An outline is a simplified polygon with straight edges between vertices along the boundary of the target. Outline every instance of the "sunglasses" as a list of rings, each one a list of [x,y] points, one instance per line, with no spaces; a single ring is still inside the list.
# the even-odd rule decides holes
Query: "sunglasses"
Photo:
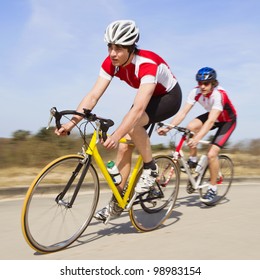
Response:
[[[198,84],[199,86],[203,85],[207,86],[212,83],[208,81],[199,81]]]

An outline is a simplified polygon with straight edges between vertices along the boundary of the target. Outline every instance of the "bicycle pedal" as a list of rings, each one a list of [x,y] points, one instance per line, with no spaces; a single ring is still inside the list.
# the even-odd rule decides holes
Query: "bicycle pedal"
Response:
[[[190,185],[189,185],[187,186],[186,187],[186,192],[189,194],[191,194],[195,192],[197,190],[195,189]]]
[[[111,215],[109,215],[104,221],[103,219],[103,224],[106,225],[108,224],[111,218]]]
[[[148,203],[149,203],[153,206],[151,207],[155,207],[157,204],[157,202],[156,201],[148,201]]]
[[[217,179],[217,185],[219,185],[223,184],[223,177],[221,177]]]

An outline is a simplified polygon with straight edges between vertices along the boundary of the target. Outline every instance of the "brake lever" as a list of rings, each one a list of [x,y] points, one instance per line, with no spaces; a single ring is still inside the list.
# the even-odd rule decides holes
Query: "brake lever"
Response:
[[[187,135],[186,141],[188,142],[194,135],[194,132],[190,131],[186,131],[189,132],[185,135]]]
[[[50,115],[48,123],[46,129],[48,130],[49,129],[54,116],[56,112],[56,107],[55,109],[54,107],[50,109]]]
[[[46,129],[47,131],[50,127],[53,117],[51,114],[47,125]]]

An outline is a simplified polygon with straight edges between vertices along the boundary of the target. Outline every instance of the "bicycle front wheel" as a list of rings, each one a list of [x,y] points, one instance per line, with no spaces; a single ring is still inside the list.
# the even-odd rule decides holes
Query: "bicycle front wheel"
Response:
[[[234,169],[232,160],[227,156],[225,155],[219,155],[219,171],[217,181],[217,196],[210,202],[204,202],[206,205],[211,206],[218,204],[227,194],[231,186],[234,174]],[[210,180],[209,166],[208,165],[201,181],[202,183],[200,184],[208,183]],[[200,190],[199,188],[200,197],[203,197],[206,193],[207,189],[205,188],[201,188]]]
[[[28,244],[37,251],[42,252],[54,252],[63,249],[68,246],[73,242],[82,234],[89,224],[96,208],[99,196],[99,182],[97,174],[93,166],[80,155],[68,155],[55,160],[45,167],[35,179],[30,187],[28,191],[23,205],[22,216],[22,226],[23,234]]]
[[[174,207],[178,194],[180,180],[180,176],[179,169],[175,162],[171,158],[167,156],[156,156],[155,160],[159,168],[159,175],[156,181],[156,185],[147,192],[143,194],[138,195],[137,198],[129,212],[131,221],[134,226],[139,230],[143,232],[151,231],[157,229],[170,215]],[[142,171],[141,169],[136,179],[136,184],[141,175]],[[132,196],[134,193],[134,189],[133,187]]]

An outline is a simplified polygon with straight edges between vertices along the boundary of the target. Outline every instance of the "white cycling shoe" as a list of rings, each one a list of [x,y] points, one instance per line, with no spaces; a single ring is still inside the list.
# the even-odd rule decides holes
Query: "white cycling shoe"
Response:
[[[116,200],[113,196],[109,203],[103,208],[95,213],[93,217],[98,220],[101,221],[106,224],[111,218],[115,218],[120,216],[123,211],[123,210],[118,204]]]
[[[141,176],[135,188],[135,192],[138,193],[143,193],[149,191],[151,187],[155,184],[155,181],[158,176],[158,167],[156,164],[156,170],[148,169],[143,169],[142,175]]]

